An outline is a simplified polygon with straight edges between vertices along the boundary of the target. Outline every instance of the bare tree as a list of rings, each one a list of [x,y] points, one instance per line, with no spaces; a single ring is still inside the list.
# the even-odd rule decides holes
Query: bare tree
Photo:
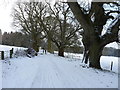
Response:
[[[103,48],[108,44],[115,41],[118,42],[118,33],[119,29],[118,29],[120,25],[120,12],[119,10],[120,4],[116,2],[92,2],[91,4],[91,8],[87,8],[87,9],[78,4],[77,0],[74,0],[77,2],[68,2],[68,4],[70,7],[76,18],[83,28],[84,31],[82,37],[83,35],[83,41],[82,39],[85,49],[85,58],[86,64],[89,58],[89,63],[91,68],[92,67],[96,68],[101,69],[100,62],[100,56],[101,58]],[[111,23],[108,27],[105,34],[103,35],[102,36],[102,32],[104,29],[104,25],[106,25],[107,21],[111,19],[113,19]],[[103,6],[106,4],[110,6],[109,10],[108,11],[106,7]],[[117,13],[118,16],[114,17],[110,14],[113,13]]]
[[[45,30],[47,34],[49,39],[58,47],[58,54],[59,56],[63,56],[64,58],[64,52],[65,48],[72,44],[73,44],[73,40],[74,42],[78,40],[77,34],[76,33],[81,30],[81,28],[79,24],[75,18],[74,18],[72,13],[69,7],[66,3],[56,2],[52,9],[52,7],[51,7],[49,3],[48,4],[50,9],[49,11],[50,15],[46,17],[45,22],[43,24],[44,30]],[[43,20],[40,21],[43,22]]]
[[[45,37],[42,33],[43,29],[41,28],[41,24],[38,18],[38,17],[40,18],[44,17],[45,11],[46,6],[43,4],[42,3],[42,2],[18,2],[15,7],[13,11],[13,15],[14,19],[13,25],[18,27],[23,33],[28,34],[31,36],[32,47],[38,52],[39,50],[39,43],[38,45],[39,40],[44,38]],[[37,14],[36,12],[37,10]]]

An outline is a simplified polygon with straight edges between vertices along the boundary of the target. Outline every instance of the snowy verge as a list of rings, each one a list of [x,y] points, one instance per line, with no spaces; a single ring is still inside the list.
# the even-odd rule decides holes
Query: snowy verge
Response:
[[[4,62],[6,61],[1,62],[3,63],[3,76],[2,81],[3,79],[3,83],[2,87],[5,88],[118,88],[118,74],[116,73],[105,71],[103,71],[91,68],[83,67],[81,64],[81,60],[77,59],[67,58],[59,57],[56,55],[49,54],[45,55],[40,55],[36,57],[32,58],[24,57],[23,59],[22,57],[15,59],[16,58],[9,60],[11,61]]]

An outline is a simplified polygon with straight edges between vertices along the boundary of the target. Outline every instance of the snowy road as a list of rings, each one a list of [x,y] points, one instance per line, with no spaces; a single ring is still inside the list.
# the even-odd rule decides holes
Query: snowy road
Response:
[[[34,87],[40,87],[38,88],[42,87],[43,88],[47,87],[50,88],[48,87],[56,88],[54,87],[58,88],[63,87],[63,88],[68,87],[79,87],[79,83],[76,84],[77,80],[76,82],[77,78],[75,78],[75,74],[77,74],[76,69],[75,71],[74,67],[70,67],[75,65],[72,65],[68,66],[67,64],[71,64],[72,63],[64,62],[64,63],[57,59],[59,58],[56,58],[56,59],[50,56],[49,59],[44,59],[38,69],[38,73],[37,73],[35,78],[34,79],[32,86],[32,87],[36,88]],[[39,72],[40,71],[42,72]]]
[[[4,61],[3,64],[3,80],[2,84],[3,88],[117,88],[118,86],[118,78],[117,74],[110,72],[101,71],[90,68],[84,68],[79,65],[80,61],[68,61],[69,59],[56,56],[54,55],[48,54],[46,55],[41,55],[37,57],[31,58],[26,58],[28,57],[23,58],[13,59],[10,61],[10,66],[8,62],[7,65]]]

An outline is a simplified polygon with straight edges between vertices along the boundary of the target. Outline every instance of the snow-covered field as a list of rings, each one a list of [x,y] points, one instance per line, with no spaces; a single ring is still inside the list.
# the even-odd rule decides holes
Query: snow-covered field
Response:
[[[103,56],[101,59],[101,65],[103,69],[107,69],[103,71],[91,68],[86,67],[82,62],[81,64],[82,55],[80,54],[75,54],[65,53],[66,57],[65,58],[61,57],[58,57],[55,53],[54,55],[52,54],[46,53],[48,54],[40,54],[42,53],[41,51],[37,57],[30,58],[26,57],[24,57],[14,58],[10,60],[5,61],[0,61],[1,62],[2,62],[2,87],[5,88],[118,88],[118,58],[116,57],[109,57]],[[113,62],[113,70],[111,71],[107,71],[110,70],[110,64],[112,60]]]
[[[4,45],[0,45],[0,51],[7,51],[12,49],[13,47],[15,51],[18,49],[24,49],[21,47],[10,46]]]
[[[118,49],[119,47],[117,43],[116,42],[112,42],[114,43],[111,43],[105,46],[106,47],[110,47]]]
[[[116,57],[108,56],[102,56],[100,60],[101,66],[103,69],[107,70],[111,70],[111,62],[113,62],[113,64],[112,71],[118,73],[118,59],[120,59],[120,58]],[[81,62],[83,61],[81,61],[83,57],[83,54],[79,54],[69,53],[65,53],[65,56],[71,60],[76,60],[74,61],[79,60],[80,60],[80,64],[83,64]]]
[[[19,51],[27,48],[20,47],[10,46],[4,45],[0,45],[0,51],[4,51],[4,58],[6,59],[10,58],[10,51],[13,47],[14,51],[13,49],[14,54],[18,49]],[[1,58],[1,52],[0,54],[0,60]],[[14,55],[13,54],[13,56],[14,56]]]

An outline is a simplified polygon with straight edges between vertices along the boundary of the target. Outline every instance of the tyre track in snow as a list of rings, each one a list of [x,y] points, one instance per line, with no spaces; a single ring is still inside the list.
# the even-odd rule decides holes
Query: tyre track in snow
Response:
[[[61,57],[55,57],[54,58],[54,60],[50,55],[49,59],[47,58],[43,58],[45,59],[41,61],[40,64],[39,68],[38,69],[38,73],[36,75],[36,77],[35,77],[31,86],[31,88],[37,87],[38,88],[62,88],[60,87],[65,88],[73,88],[82,87],[80,86],[84,87],[84,83],[83,85],[81,81],[81,86],[78,82],[78,84],[75,83],[78,81],[78,78],[76,77],[81,77],[79,78],[82,82],[84,78],[85,80],[85,75],[82,75],[82,74],[79,76],[76,74],[78,76],[75,76],[76,71],[74,68],[74,71],[70,71],[72,70],[71,67],[67,66],[67,64],[68,64],[72,65],[73,64],[67,61],[59,60],[57,60],[59,58]],[[89,80],[84,81],[87,83],[89,83]],[[63,64],[64,62],[66,64]],[[56,58],[56,59],[55,61],[55,58]],[[63,63],[61,63],[62,61]]]
[[[37,72],[36,76],[33,81],[31,88],[36,87],[40,88],[44,88],[48,87],[46,88],[52,87],[50,88],[58,87],[62,87],[63,86],[63,82],[61,82],[60,75],[61,73],[59,69],[58,71],[58,69],[54,63],[52,63],[52,59],[51,58],[47,59],[49,58],[44,58],[40,63],[40,65],[38,69],[38,74]],[[57,85],[59,86],[56,86]]]

